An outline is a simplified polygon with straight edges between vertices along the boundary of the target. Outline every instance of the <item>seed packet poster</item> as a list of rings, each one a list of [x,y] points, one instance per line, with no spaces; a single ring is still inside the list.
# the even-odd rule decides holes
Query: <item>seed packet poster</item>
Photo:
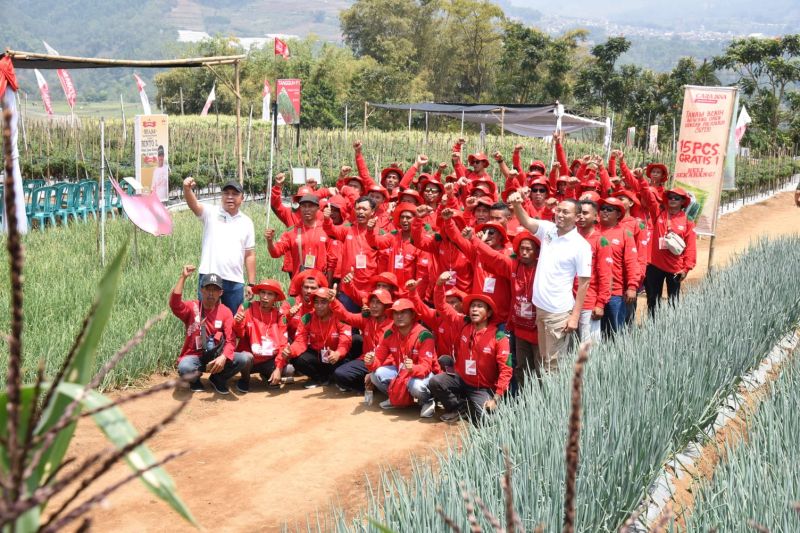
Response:
[[[136,179],[142,184],[143,192],[148,193],[152,191],[156,191],[160,200],[167,201],[169,192],[168,126],[168,115],[159,114],[157,115],[136,115],[135,120],[135,167]]]
[[[278,108],[278,112],[281,116],[286,124],[300,124],[301,102],[301,79],[277,79],[276,89]]]

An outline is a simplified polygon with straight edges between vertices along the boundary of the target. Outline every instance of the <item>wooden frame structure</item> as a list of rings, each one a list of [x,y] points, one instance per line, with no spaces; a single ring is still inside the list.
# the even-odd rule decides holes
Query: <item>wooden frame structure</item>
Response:
[[[243,55],[203,57],[197,58],[154,60],[137,60],[94,58],[44,54],[6,49],[3,55],[7,56],[11,59],[15,69],[77,69],[126,67],[135,68],[187,68],[206,67],[225,85],[234,93],[236,100],[236,142],[237,166],[239,182],[243,185],[243,166],[241,124],[240,63],[247,57]],[[221,75],[214,67],[233,64],[235,77],[232,81]]]

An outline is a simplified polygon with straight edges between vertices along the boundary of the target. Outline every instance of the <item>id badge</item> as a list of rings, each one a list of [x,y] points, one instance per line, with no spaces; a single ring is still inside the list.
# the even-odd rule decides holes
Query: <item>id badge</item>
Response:
[[[489,294],[494,294],[496,282],[496,278],[488,277],[484,279],[483,292]]]
[[[270,357],[274,355],[274,345],[271,339],[267,337],[262,337],[261,342],[260,348],[261,346],[261,354],[264,356]]]
[[[357,254],[356,257],[356,268],[359,269],[366,269],[367,267],[367,256],[364,254]]]
[[[215,320],[214,324],[214,328],[217,329],[221,329],[223,324],[222,321],[223,320]]]
[[[327,363],[328,361],[328,355],[330,350],[327,348],[322,348],[320,351],[320,355],[322,363]]]
[[[533,304],[529,301],[523,301],[520,305],[520,316],[523,318],[533,318]]]
[[[201,335],[196,335],[195,338],[195,349],[197,350],[201,350],[202,348],[202,342],[200,336]]]
[[[311,254],[306,254],[304,262],[304,266],[306,269],[310,269],[315,267],[315,264],[316,260],[315,256]]]
[[[659,250],[663,250],[667,249],[666,242],[665,238],[661,237],[663,238],[659,238],[658,243],[658,248]]]
[[[450,277],[451,278],[447,280],[446,285],[448,285],[455,286],[457,282],[457,275],[455,271],[451,270],[449,271]]]
[[[465,372],[467,375],[474,376],[477,374],[477,365],[475,360],[474,360],[469,359],[465,360]]]
[[[394,268],[397,269],[402,269],[404,264],[404,256],[401,254],[399,254],[394,256]]]

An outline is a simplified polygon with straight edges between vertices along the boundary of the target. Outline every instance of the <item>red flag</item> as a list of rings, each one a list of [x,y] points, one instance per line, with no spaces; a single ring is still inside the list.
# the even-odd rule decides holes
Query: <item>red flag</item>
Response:
[[[51,116],[53,115],[51,100],[48,86],[46,81],[41,74],[38,69],[34,69],[35,77],[36,75],[37,82],[43,102],[45,108],[48,115]]]
[[[215,84],[214,84],[208,96],[204,107],[201,112],[200,116],[207,116],[209,110],[212,102],[216,100],[215,91]]]
[[[133,73],[135,78],[143,109],[143,113],[146,115],[152,114],[148,97],[144,89],[146,84],[144,82],[137,74]]]
[[[274,43],[274,54],[277,56],[281,56],[285,59],[288,59],[290,56],[288,45],[282,40],[276,37],[275,36]]]
[[[65,69],[58,69],[57,72],[60,82],[70,108],[74,108],[77,96],[76,90],[69,74]],[[47,43],[43,41],[44,44],[50,55],[61,55]]]

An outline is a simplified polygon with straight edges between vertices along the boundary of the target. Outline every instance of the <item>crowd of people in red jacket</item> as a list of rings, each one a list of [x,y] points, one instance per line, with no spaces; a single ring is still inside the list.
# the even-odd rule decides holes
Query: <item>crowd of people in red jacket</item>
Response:
[[[270,256],[282,260],[289,289],[273,278],[254,284],[255,263],[246,265],[250,284],[227,285],[243,279],[242,258],[252,257],[253,243],[239,209],[242,192],[237,183],[227,184],[217,218],[202,209],[192,192],[191,177],[183,184],[188,204],[205,225],[198,300],[182,300],[184,282],[196,268],[186,265],[173,291],[169,306],[187,327],[179,364],[180,375],[191,375],[191,389],[205,390],[198,373],[208,371],[215,391],[228,394],[228,380],[241,373],[235,387],[247,393],[251,374],[258,374],[267,386],[277,386],[299,374],[306,376],[305,387],[333,384],[343,391],[360,392],[371,405],[375,391],[387,397],[379,405],[387,409],[418,405],[421,417],[431,417],[441,405],[443,421],[469,417],[475,422],[497,408],[508,390],[557,369],[571,339],[607,342],[635,319],[638,292],[646,290],[649,314],[655,314],[665,281],[670,300],[679,296],[681,282],[696,263],[694,226],[685,213],[691,196],[682,188],[665,189],[669,168],[658,162],[630,170],[621,150],[612,151],[608,162],[590,155],[568,163],[561,134],[554,137],[557,160],[549,171],[542,161],[522,162],[523,146],[515,146],[510,167],[501,153],[468,155],[466,168],[462,161],[463,139],[454,144],[450,164],[441,163],[433,173],[421,172],[430,162],[423,154],[407,169],[392,163],[373,178],[367,167],[360,142],[353,143],[356,172],[344,165],[334,188],[310,182],[298,189],[287,206],[282,200],[285,175],[278,174],[271,192],[271,209],[287,228],[281,233],[269,228],[263,233]],[[224,240],[227,227],[237,228],[224,247],[241,246],[232,268],[209,266],[210,242]],[[232,290],[254,298],[251,306],[248,299],[222,298]],[[503,178],[496,183],[487,170],[495,163]],[[234,271],[229,279],[208,268]]]

